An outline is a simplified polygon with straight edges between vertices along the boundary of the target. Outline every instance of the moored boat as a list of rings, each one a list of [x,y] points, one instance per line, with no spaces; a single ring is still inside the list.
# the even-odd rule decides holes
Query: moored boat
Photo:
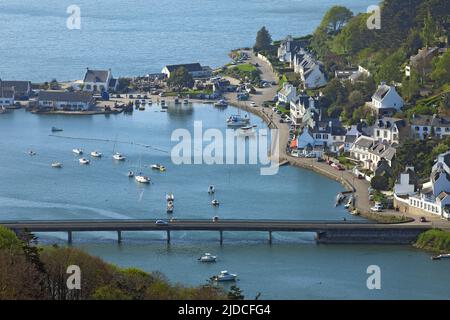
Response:
[[[59,132],[63,131],[63,129],[55,127],[52,127],[51,130],[53,132]]]
[[[174,201],[174,197],[173,193],[168,193],[170,194],[166,194],[166,200],[168,201],[172,201],[172,202]]]
[[[121,154],[117,152],[113,155],[113,159],[119,161],[124,161],[126,158]]]
[[[150,178],[146,176],[145,176],[140,173],[140,174],[135,176],[135,180],[139,183],[144,184],[149,184],[150,182]]]
[[[216,107],[220,107],[224,108],[228,106],[227,102],[224,100],[222,99],[214,103],[215,108]]]
[[[450,254],[439,254],[439,255],[431,257],[433,261],[434,260],[449,259],[450,259]]]
[[[228,126],[233,127],[242,127],[247,125],[248,123],[249,125],[250,120],[246,114],[243,118],[239,115],[233,115],[229,117],[226,122]]]
[[[130,178],[134,177],[134,172],[133,171],[129,171],[127,174],[128,177]]]
[[[208,188],[208,193],[210,194],[214,194],[215,192],[215,187],[212,185],[211,184]]]
[[[217,199],[213,199],[211,202],[212,205],[215,206],[219,206],[220,204],[218,200]]]
[[[210,253],[205,253],[204,255],[199,258],[198,257],[198,261],[203,262],[216,262],[217,258],[217,256],[215,256]]]
[[[62,168],[62,164],[59,162],[55,162],[51,164],[51,167],[54,168]]]
[[[214,281],[221,282],[232,281],[236,281],[237,279],[237,274],[230,274],[228,271],[224,270],[225,271],[221,271],[219,275],[213,276],[211,279]]]
[[[80,155],[84,154],[83,153],[83,150],[79,148],[75,148],[71,151],[73,151],[73,153]]]
[[[98,158],[102,157],[102,153],[101,153],[97,151],[94,151],[89,154],[93,157]]]
[[[87,165],[90,163],[90,160],[89,160],[85,158],[80,158],[79,161],[80,164]]]

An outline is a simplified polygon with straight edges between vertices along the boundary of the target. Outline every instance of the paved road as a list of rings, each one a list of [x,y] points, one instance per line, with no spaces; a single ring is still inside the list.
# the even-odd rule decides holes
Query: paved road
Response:
[[[214,222],[211,220],[177,220],[161,225],[157,225],[154,220],[95,220],[70,220],[48,221],[0,221],[0,225],[11,229],[22,230],[26,229],[33,232],[53,232],[76,231],[139,231],[172,230],[187,231],[191,230],[206,231],[274,231],[297,232],[316,232],[330,230],[362,230],[373,229],[380,230],[393,229],[397,230],[404,229],[430,229],[430,224],[415,225],[407,224],[386,224],[351,222],[314,221],[276,220],[225,220]]]

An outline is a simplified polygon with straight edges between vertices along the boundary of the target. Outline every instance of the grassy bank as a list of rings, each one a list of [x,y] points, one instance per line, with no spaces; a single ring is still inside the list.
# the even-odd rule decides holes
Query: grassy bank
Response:
[[[422,249],[443,253],[443,252],[447,253],[450,252],[450,231],[445,231],[438,229],[434,229],[425,232],[421,234],[415,244],[415,247]]]

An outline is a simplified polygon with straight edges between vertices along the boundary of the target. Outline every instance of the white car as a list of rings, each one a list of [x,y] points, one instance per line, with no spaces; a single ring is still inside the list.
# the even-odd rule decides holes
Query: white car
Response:
[[[375,212],[382,212],[383,208],[383,205],[380,203],[375,203],[375,205],[369,209],[372,211]]]
[[[256,103],[252,101],[250,104],[253,108],[254,107],[256,106]]]
[[[299,153],[298,150],[294,150],[291,152],[291,156],[295,157],[299,157]]]
[[[157,225],[168,225],[168,222],[167,222],[163,220],[158,220],[154,223]]]

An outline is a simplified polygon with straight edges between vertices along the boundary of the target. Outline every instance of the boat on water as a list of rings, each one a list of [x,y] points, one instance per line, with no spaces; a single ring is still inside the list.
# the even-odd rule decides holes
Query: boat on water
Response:
[[[183,105],[188,105],[189,104],[189,100],[188,99],[184,99],[183,103],[185,104]]]
[[[130,178],[134,177],[134,172],[133,171],[129,171],[127,174],[128,177]]]
[[[450,254],[439,254],[439,255],[431,257],[433,261],[434,260],[449,259],[450,259]]]
[[[208,193],[210,194],[214,194],[215,192],[215,187],[212,185],[211,184],[208,188]]]
[[[80,164],[87,165],[90,163],[90,160],[89,160],[85,158],[80,158],[79,161]]]
[[[161,100],[160,104],[161,102],[161,107],[163,108],[167,108],[166,103],[166,102],[163,98],[163,100]]]
[[[237,274],[232,274],[225,270],[223,271],[221,271],[219,275],[213,276],[211,279],[214,281],[221,282],[232,281],[236,281],[237,279]]]
[[[218,200],[217,199],[213,199],[211,202],[212,205],[215,206],[219,206],[220,204]]]
[[[217,258],[217,256],[215,256],[210,253],[205,253],[204,255],[199,258],[198,257],[198,261],[203,262],[208,262],[208,263],[212,262],[216,262]]]
[[[220,107],[224,108],[228,106],[228,103],[224,100],[222,99],[214,103],[215,108],[216,107]]]
[[[174,201],[174,197],[173,193],[168,193],[170,194],[166,194],[166,200],[168,201],[172,201],[172,202]]]
[[[238,129],[238,133],[239,135],[248,137],[250,136],[254,136],[256,132],[254,126],[243,126],[245,127],[241,127]]]
[[[139,183],[144,184],[149,184],[151,180],[150,179],[150,178],[144,175],[141,174],[143,173],[138,173],[140,174],[135,176],[135,180]]]
[[[226,122],[228,127],[242,127],[248,125],[250,121],[249,117],[246,114],[243,118],[239,115],[233,115],[229,117]]]
[[[172,201],[170,201],[167,203],[167,207],[166,212],[169,214],[173,213],[174,209],[174,205]]]
[[[354,205],[354,199],[353,195],[351,196],[350,196],[347,202],[344,207],[347,209]]]
[[[0,114],[4,114],[8,112],[8,109],[6,107],[2,106],[0,106]]]
[[[96,158],[100,158],[102,157],[102,153],[101,153],[97,151],[94,151],[90,153],[91,156]]]
[[[53,132],[62,132],[63,130],[63,129],[55,127],[52,127],[51,130]]]
[[[83,153],[83,150],[79,148],[75,148],[71,151],[73,151],[73,153],[80,155],[84,154]]]
[[[345,199],[346,198],[344,194],[342,193],[338,193],[336,197],[336,201],[335,206],[339,206]]]
[[[31,150],[27,153],[31,156],[35,156],[37,153],[35,151]]]
[[[124,161],[126,158],[121,154],[117,152],[113,155],[113,159],[119,161]]]
[[[163,165],[157,164],[153,164],[151,167],[152,169],[161,171],[162,172],[166,171],[166,169]]]
[[[145,111],[145,104],[141,104],[139,107],[139,111]]]
[[[179,98],[175,98],[174,101],[175,105],[177,105],[181,104],[180,99]]]
[[[54,168],[62,168],[62,164],[59,162],[55,162],[51,164],[51,167]]]

